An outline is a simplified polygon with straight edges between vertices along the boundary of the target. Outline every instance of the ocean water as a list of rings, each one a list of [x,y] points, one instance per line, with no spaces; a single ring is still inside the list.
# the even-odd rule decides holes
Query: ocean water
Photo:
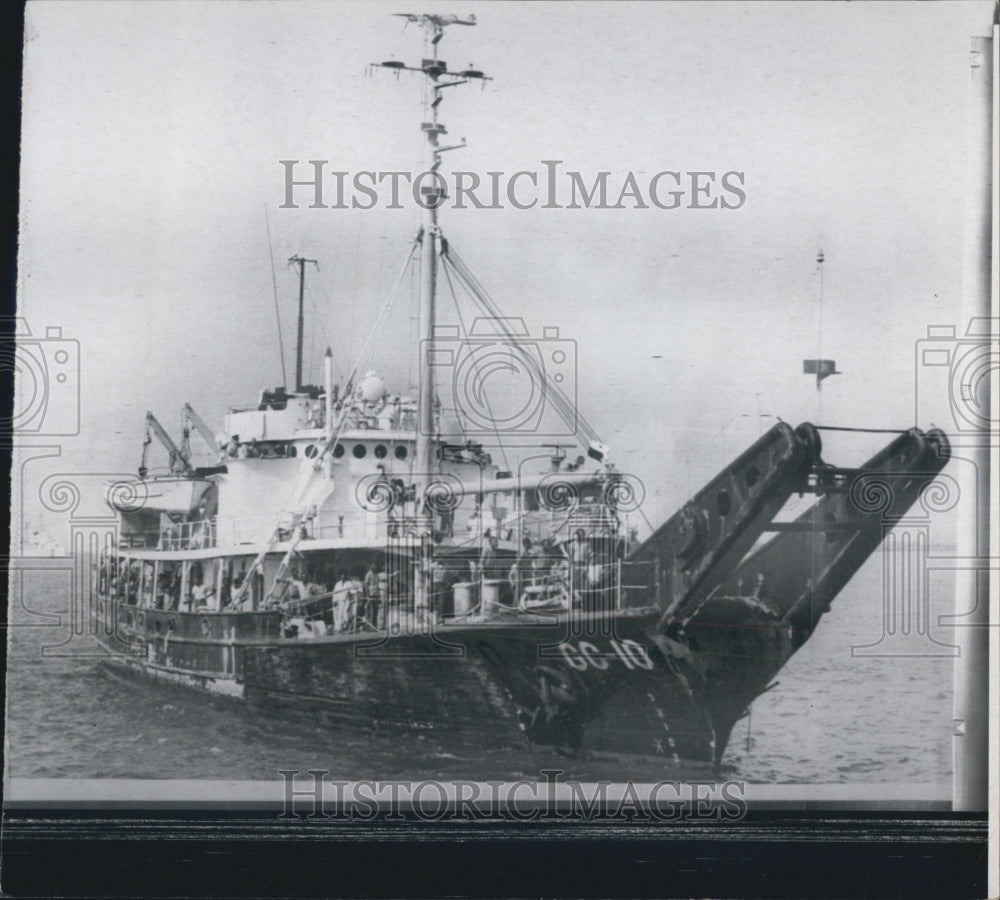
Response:
[[[240,704],[171,685],[114,679],[99,664],[99,651],[86,635],[72,638],[67,573],[41,570],[17,573],[12,584],[7,683],[7,762],[9,778],[278,779],[280,769],[323,769],[342,779],[539,779],[541,769],[560,769],[567,778],[648,781],[706,774],[666,768],[660,761],[594,758],[525,745],[516,749],[443,746],[428,734],[382,737],[297,728],[248,714]],[[951,773],[953,661],[945,647],[919,637],[902,647],[909,655],[881,655],[901,647],[881,641],[883,616],[882,561],[877,557],[869,561],[840,595],[812,638],[779,674],[777,684],[755,702],[749,716],[736,725],[725,758],[724,776],[753,783],[916,783],[941,785],[945,796]],[[931,600],[931,621],[951,610],[947,589]],[[851,648],[874,644],[875,648],[856,654]]]

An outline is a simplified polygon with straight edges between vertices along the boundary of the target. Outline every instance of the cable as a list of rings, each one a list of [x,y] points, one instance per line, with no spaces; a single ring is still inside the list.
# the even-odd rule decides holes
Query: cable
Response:
[[[852,427],[813,425],[817,430],[849,432],[870,433],[903,434],[907,433],[912,429],[883,429]]]
[[[287,376],[286,372],[280,316],[280,309],[279,304],[271,234],[269,226],[269,218],[266,203],[264,207],[272,275],[272,281],[278,332],[282,372],[282,381],[283,385],[287,385]]]
[[[441,258],[443,263],[442,267],[450,288],[453,302],[460,324],[463,333],[468,337],[468,332],[458,302],[450,272],[451,263],[447,258],[446,254],[442,253]],[[492,405],[487,391],[483,394],[490,420],[493,424],[498,447],[502,456],[505,469],[511,470],[510,464],[497,422],[492,410]]]
[[[597,432],[587,421],[577,407],[553,381],[547,377],[541,364],[529,354],[525,354],[524,359],[534,376],[546,385],[553,408],[566,424],[582,433],[584,440],[591,442],[600,442]],[[494,318],[505,336],[513,343],[517,344],[523,342],[523,335],[514,334],[506,323],[506,317],[482,285],[471,272],[448,241],[442,255],[447,254],[455,268],[456,273],[467,286],[473,298],[480,306],[486,314]]]

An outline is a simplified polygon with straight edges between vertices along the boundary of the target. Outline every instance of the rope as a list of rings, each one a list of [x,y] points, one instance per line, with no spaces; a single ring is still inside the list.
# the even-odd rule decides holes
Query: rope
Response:
[[[589,424],[576,406],[551,379],[547,377],[540,363],[530,354],[525,354],[524,360],[536,378],[545,385],[552,405],[559,416],[569,425],[576,424],[576,429],[587,442],[600,442],[596,430]],[[449,257],[458,275],[468,288],[472,297],[484,312],[496,320],[505,337],[515,344],[523,342],[523,336],[512,333],[506,322],[506,316],[448,242],[447,249],[441,254]]]
[[[269,249],[269,254],[271,265],[272,281],[279,341],[279,347],[282,370],[282,384],[287,384],[287,379],[281,325],[280,312],[272,243],[267,206],[265,203],[265,218]]]
[[[450,271],[452,264],[445,253],[441,253],[442,267],[449,286],[454,307],[461,326],[462,332],[468,335],[468,330],[461,312]],[[506,452],[492,409],[488,394],[486,392],[484,399],[494,426],[494,431],[499,449],[506,469],[510,470],[511,468]]]
[[[415,240],[388,297],[349,377],[349,383],[354,383],[357,373],[367,365],[374,353],[375,339],[396,299],[400,285],[413,259],[419,240]],[[312,467],[301,475],[291,493],[289,500],[294,501],[306,496],[311,482],[321,470],[322,464],[332,447],[336,446],[351,409],[346,397],[338,421],[314,459]],[[259,570],[265,556],[279,541],[285,516],[283,512],[268,543],[249,566],[241,586],[233,595],[231,602],[235,608],[239,608],[246,598],[252,578]],[[277,575],[282,575],[287,567],[301,537],[299,526],[311,503],[302,508],[293,509],[289,523],[291,546],[280,564]]]
[[[883,429],[852,427],[815,425],[816,430],[866,433],[907,434],[911,429]]]

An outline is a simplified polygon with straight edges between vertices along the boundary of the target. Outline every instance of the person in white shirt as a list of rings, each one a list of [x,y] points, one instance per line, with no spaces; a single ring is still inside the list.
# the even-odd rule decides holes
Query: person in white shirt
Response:
[[[334,631],[338,633],[345,631],[353,621],[360,584],[347,573],[341,573],[333,591],[332,605],[333,609],[333,623]]]

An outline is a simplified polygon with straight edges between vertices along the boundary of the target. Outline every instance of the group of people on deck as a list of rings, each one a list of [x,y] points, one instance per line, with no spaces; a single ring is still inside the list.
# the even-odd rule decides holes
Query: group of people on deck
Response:
[[[98,568],[99,590],[124,600],[127,604],[156,610],[189,612],[215,607],[215,586],[204,583],[200,564],[193,565],[189,577],[187,595],[182,597],[182,576],[180,571],[164,567],[157,576],[152,562],[138,560],[122,561],[116,573],[105,559]],[[231,586],[228,578],[223,578],[223,601],[227,599]]]
[[[341,633],[364,629],[378,629],[384,590],[384,578],[374,563],[368,566],[363,579],[359,579],[354,571],[342,571],[336,578],[332,591],[322,582],[308,582],[296,576],[287,579],[290,588],[282,599],[282,606],[289,612],[298,610],[314,619],[329,619],[328,623],[333,633]]]
[[[407,565],[393,567],[392,585],[383,563],[372,561],[361,576],[359,568],[344,568],[336,573],[322,564],[316,569],[289,573],[283,596],[266,595],[263,572],[253,574],[252,592],[244,589],[245,572],[233,573],[231,568],[205,573],[200,562],[192,562],[184,579],[180,564],[161,563],[157,572],[149,560],[103,560],[99,567],[100,588],[132,605],[167,611],[194,612],[281,608],[286,614],[322,624],[322,633],[346,633],[387,628],[396,616],[428,615],[439,621],[455,613],[455,585],[460,582],[495,582],[501,605],[529,609],[548,601],[585,606],[603,604],[616,583],[613,565],[623,557],[624,542],[609,536],[589,535],[581,528],[562,541],[548,536],[539,542],[526,535],[516,556],[500,548],[499,536],[486,529],[482,551],[470,559],[468,550],[451,556],[431,555],[424,560],[421,578],[405,586]],[[234,606],[236,596],[243,600]]]
[[[504,589],[505,596],[519,602],[525,598],[526,592],[545,594],[594,592],[606,587],[608,568],[621,553],[620,542],[610,544],[605,540],[599,541],[596,549],[583,529],[577,529],[571,538],[557,543],[553,538],[544,538],[540,544],[535,544],[530,537],[524,536],[520,550],[512,565],[510,555],[500,555],[498,538],[487,529],[478,569],[473,569],[473,578],[504,581],[510,590]]]

